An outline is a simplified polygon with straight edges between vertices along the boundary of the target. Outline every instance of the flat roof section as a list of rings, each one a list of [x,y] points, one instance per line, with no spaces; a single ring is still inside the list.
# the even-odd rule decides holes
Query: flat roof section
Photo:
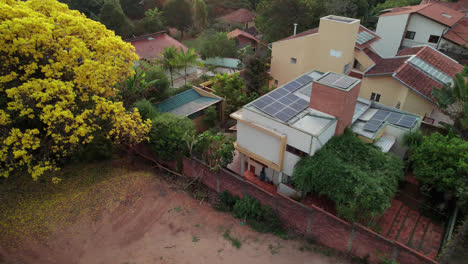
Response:
[[[321,78],[317,79],[316,82],[324,85],[342,90],[347,91],[351,90],[352,88],[360,82],[360,80],[349,76],[330,72],[324,74]]]

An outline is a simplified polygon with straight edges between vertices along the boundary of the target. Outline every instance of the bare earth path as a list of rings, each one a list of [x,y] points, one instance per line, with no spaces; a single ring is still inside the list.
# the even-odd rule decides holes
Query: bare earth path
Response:
[[[45,241],[38,242],[33,238],[26,238],[16,249],[0,244],[0,255],[3,259],[0,263],[19,263],[50,264],[59,263],[76,264],[110,263],[115,264],[174,263],[310,263],[318,264],[348,263],[346,259],[332,256],[328,257],[314,251],[312,246],[298,240],[283,240],[270,234],[260,234],[243,225],[229,214],[215,211],[207,202],[201,204],[186,193],[170,187],[168,183],[159,179],[153,173],[149,175],[135,174],[138,184],[133,184],[129,187],[124,184],[112,193],[122,197],[113,210],[103,209],[94,217],[80,215],[77,220],[50,234]],[[239,239],[243,243],[239,249],[232,246],[230,241],[223,238],[223,233],[229,228],[231,236]],[[106,200],[91,196],[90,199]]]

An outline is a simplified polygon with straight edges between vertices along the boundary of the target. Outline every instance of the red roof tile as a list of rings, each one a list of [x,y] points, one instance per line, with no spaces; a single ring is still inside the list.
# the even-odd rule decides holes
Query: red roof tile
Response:
[[[378,63],[382,60],[384,59],[370,49],[368,48],[364,48],[363,51],[374,63]]]
[[[424,73],[409,64],[404,65],[400,70],[394,77],[399,80],[412,89],[428,98],[432,100],[432,96],[431,95],[433,87],[442,88],[443,85],[439,82],[429,77]]]
[[[246,32],[239,29],[235,29],[227,34],[228,37],[231,38],[236,38],[240,35],[255,41],[260,44],[263,44],[260,39]]]
[[[415,47],[411,47],[400,50],[397,54],[397,56],[414,55],[418,53],[424,46],[419,46]]]
[[[463,19],[456,25],[452,28],[445,34],[442,37],[450,41],[459,45],[464,45],[468,46],[468,19]]]
[[[237,10],[236,10],[222,17],[221,18],[221,19],[236,23],[246,23],[254,20],[255,14],[249,10],[244,8],[242,8]]]
[[[181,48],[185,51],[187,51],[187,47],[178,41],[168,35],[164,32],[155,33],[146,35],[132,39],[126,40],[132,44],[135,48],[136,53],[140,58],[149,59],[156,59],[166,46],[167,47],[173,46],[177,48]]]
[[[458,21],[464,17],[464,13],[451,8],[450,7],[438,2],[432,2],[430,3],[426,3],[414,6],[399,7],[395,8],[390,12],[380,15],[381,17],[405,14],[417,13],[421,15],[425,16],[444,25],[451,26],[455,25]]]
[[[464,67],[457,62],[438,51],[428,46],[425,46],[415,55],[426,62],[430,64],[442,72],[452,77],[454,77],[456,73],[460,73]]]
[[[366,73],[366,75],[377,75],[392,74],[396,71],[407,61],[408,57],[394,57],[396,58],[391,58],[383,59],[379,62]]]
[[[305,36],[314,34],[318,33],[318,28],[312,28],[314,29],[310,29],[302,32],[295,35],[292,35],[286,38],[280,40],[280,41],[285,40],[293,39]]]

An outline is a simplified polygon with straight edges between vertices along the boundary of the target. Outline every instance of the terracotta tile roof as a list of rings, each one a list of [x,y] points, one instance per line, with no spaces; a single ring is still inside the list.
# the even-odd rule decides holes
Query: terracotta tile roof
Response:
[[[431,94],[433,87],[442,87],[442,83],[430,76],[410,63],[408,61],[413,55],[435,68],[439,71],[453,78],[455,74],[461,72],[463,68],[463,66],[440,52],[428,46],[422,46],[403,49],[398,54],[398,56],[405,56],[387,59],[383,59],[367,72],[365,75],[370,77],[382,74],[393,74],[393,77],[407,86],[411,89],[420,94],[429,100],[432,100]]]
[[[368,48],[364,48],[363,51],[374,63],[378,63],[382,60],[384,59],[370,49]]]
[[[450,41],[459,45],[464,45],[468,46],[468,19],[463,19],[446,33],[442,37]]]
[[[253,21],[255,14],[249,10],[244,8],[242,8],[237,10],[236,10],[226,15],[221,17],[221,19],[236,23],[245,23]]]
[[[374,38],[362,44],[355,43],[357,48],[362,49],[368,46],[372,43],[380,39],[380,37],[374,32],[361,25],[360,26],[358,33],[360,33],[364,31],[374,36]],[[319,29],[318,28],[314,28],[302,32],[295,35],[290,36],[286,38],[279,40],[280,41],[286,40],[293,39],[314,34],[318,33]]]
[[[246,32],[239,29],[235,29],[227,34],[228,37],[231,38],[236,38],[240,35],[255,41],[260,44],[264,45],[261,40],[254,36]]]
[[[394,78],[402,82],[416,92],[421,94],[427,98],[427,99],[432,100],[432,96],[431,95],[433,87],[442,88],[443,85],[439,82],[427,76],[427,75],[416,68],[409,64],[407,64],[399,70],[400,71],[395,74]]]
[[[131,43],[135,47],[135,51],[138,56],[142,59],[142,58],[147,59],[153,59],[158,58],[160,53],[167,47],[173,46],[177,48],[181,48],[185,51],[187,51],[187,47],[178,41],[168,35],[164,32],[159,32],[142,36],[135,38],[127,40],[126,41]]]
[[[393,8],[390,12],[380,15],[380,17],[397,15],[406,14],[416,13],[427,17],[435,21],[448,26],[454,26],[458,21],[464,17],[464,13],[451,8],[450,7],[438,2],[432,2],[430,3],[426,3],[414,6],[410,6]]]
[[[408,59],[408,57],[394,57],[396,58],[391,58],[383,59],[379,62],[366,73],[367,76],[372,75],[381,75],[388,74],[390,75],[397,71]]]

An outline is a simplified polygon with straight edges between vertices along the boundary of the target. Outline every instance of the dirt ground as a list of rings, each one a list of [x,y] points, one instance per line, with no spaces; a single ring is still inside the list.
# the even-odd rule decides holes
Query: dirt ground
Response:
[[[36,236],[26,237],[14,247],[4,244],[0,246],[0,263],[32,263],[36,264],[75,263],[91,264],[95,263],[130,264],[157,263],[312,263],[316,264],[349,263],[344,257],[330,256],[330,252],[300,240],[283,240],[273,235],[256,233],[229,214],[215,211],[207,201],[200,202],[173,184],[159,178],[152,172],[150,176],[136,173],[133,179],[138,184],[113,184],[119,187],[112,189],[112,195],[123,198],[113,201],[118,201],[111,211],[105,207],[92,217],[81,213],[74,221],[66,223],[46,236],[46,239],[35,239]],[[241,240],[241,248],[236,248],[223,235],[228,229],[230,232],[230,237]],[[89,195],[89,199],[97,199],[97,204],[106,198]],[[118,172],[114,169],[112,173],[123,174]]]

